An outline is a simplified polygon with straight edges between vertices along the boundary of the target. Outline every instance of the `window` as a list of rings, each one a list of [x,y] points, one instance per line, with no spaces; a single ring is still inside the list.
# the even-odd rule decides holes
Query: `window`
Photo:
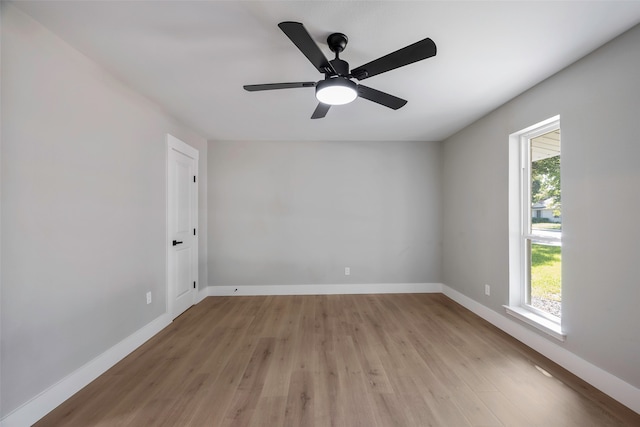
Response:
[[[562,205],[560,172],[561,164],[561,137],[559,117],[555,117],[511,135],[510,144],[509,222],[510,226],[510,292],[507,312],[559,339],[564,340],[561,328]]]

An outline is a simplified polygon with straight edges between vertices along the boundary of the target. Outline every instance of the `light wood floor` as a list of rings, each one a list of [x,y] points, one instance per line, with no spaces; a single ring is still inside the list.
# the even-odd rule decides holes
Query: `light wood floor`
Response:
[[[640,426],[640,416],[505,334],[441,294],[394,295],[210,297],[186,312],[167,328],[40,421],[36,426],[227,426],[471,426]]]

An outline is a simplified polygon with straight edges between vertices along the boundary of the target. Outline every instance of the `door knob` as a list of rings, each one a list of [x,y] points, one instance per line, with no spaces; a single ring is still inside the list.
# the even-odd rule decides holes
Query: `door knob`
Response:
[[[179,244],[180,244],[184,243],[181,241],[173,240],[173,246],[175,246]]]

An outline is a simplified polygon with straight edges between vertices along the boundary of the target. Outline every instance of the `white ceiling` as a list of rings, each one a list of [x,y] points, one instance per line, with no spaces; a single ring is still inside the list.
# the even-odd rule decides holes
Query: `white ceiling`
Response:
[[[41,2],[21,1],[14,4],[136,90],[164,107],[167,111],[210,140],[442,140],[640,22],[640,1],[469,1],[374,1],[45,1]],[[276,25],[285,20],[302,22],[329,59],[333,59],[325,41],[330,32],[344,32],[350,41],[341,57],[355,67],[424,38],[431,37],[438,47],[438,56],[362,81],[368,86],[408,100],[408,104],[397,112],[359,98],[350,105],[333,107],[323,120],[309,120],[316,105],[313,88],[248,93],[241,88],[245,84],[319,80],[323,78]]]

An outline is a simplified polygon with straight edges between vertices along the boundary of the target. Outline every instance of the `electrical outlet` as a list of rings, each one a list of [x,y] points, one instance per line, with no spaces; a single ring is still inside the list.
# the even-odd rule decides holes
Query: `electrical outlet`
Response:
[[[349,276],[350,274],[350,267],[345,267],[345,268],[344,272],[345,276]]]
[[[152,294],[151,292],[147,292],[146,297],[146,302],[147,304],[151,304],[152,300]]]
[[[490,286],[489,284],[485,284],[484,286],[485,290],[484,291],[486,296],[490,296]]]

